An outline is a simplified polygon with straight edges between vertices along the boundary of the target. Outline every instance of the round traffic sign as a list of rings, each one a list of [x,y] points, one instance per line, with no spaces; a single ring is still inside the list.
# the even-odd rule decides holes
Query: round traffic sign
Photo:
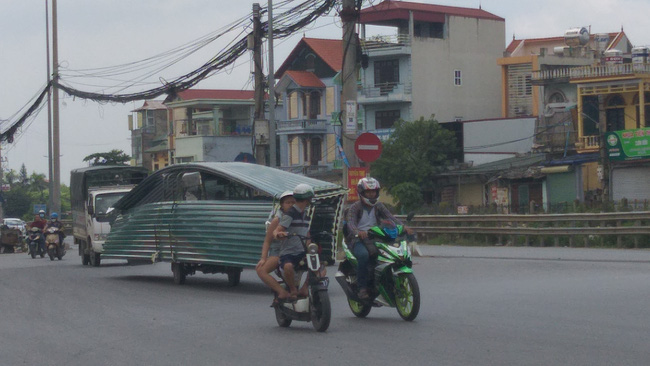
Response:
[[[376,160],[380,157],[382,150],[382,144],[380,139],[376,135],[372,133],[366,132],[357,137],[354,148],[356,154],[358,158],[364,162],[372,162]]]

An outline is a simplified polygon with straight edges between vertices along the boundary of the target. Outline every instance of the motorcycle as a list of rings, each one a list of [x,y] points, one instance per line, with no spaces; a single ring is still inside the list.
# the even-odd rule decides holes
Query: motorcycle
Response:
[[[59,232],[59,228],[52,226],[47,229],[45,238],[46,242],[47,253],[52,261],[53,261],[55,257],[61,260],[65,253],[65,250],[61,241]]]
[[[306,242],[306,237],[295,234],[291,234],[299,237],[306,250],[306,255],[295,270],[295,277],[298,281],[306,271],[307,275],[305,282],[308,287],[308,297],[293,301],[279,300],[276,293],[272,306],[274,307],[277,322],[280,327],[289,327],[294,320],[311,322],[316,331],[321,332],[326,331],[329,326],[331,317],[331,307],[328,292],[329,279],[324,275],[323,271],[324,267],[320,260],[318,244],[312,242],[307,247]],[[279,268],[277,268],[276,273],[280,279],[279,283],[284,286],[288,291],[288,287]],[[324,235],[330,235],[325,232]]]
[[[344,241],[343,244],[345,260],[341,262],[335,277],[347,296],[349,306],[354,315],[361,318],[366,317],[373,307],[387,306],[396,308],[401,318],[407,321],[412,321],[417,317],[420,306],[420,293],[418,284],[412,270],[411,250],[407,242],[415,240],[415,236],[407,234],[402,225],[395,225],[391,222],[382,222],[381,226],[374,226],[368,230],[368,240],[372,240],[378,251],[376,259],[371,258],[368,270],[372,270],[368,277],[368,286],[369,296],[366,300],[358,298],[357,273],[357,259]]]
[[[33,259],[39,254],[42,259],[45,255],[45,250],[40,244],[43,235],[41,231],[38,227],[34,227],[30,230],[30,234],[27,239],[29,253]]]

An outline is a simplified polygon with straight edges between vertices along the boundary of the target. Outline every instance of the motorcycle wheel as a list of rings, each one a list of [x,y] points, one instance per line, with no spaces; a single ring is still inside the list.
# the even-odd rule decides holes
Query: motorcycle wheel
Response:
[[[34,249],[30,250],[30,254],[32,259],[34,259],[36,256],[36,251],[37,250]]]
[[[360,318],[364,318],[368,315],[372,308],[372,304],[358,302],[354,300],[348,298],[348,304],[351,310],[355,316]]]
[[[323,332],[327,330],[329,326],[331,318],[331,309],[330,300],[327,292],[323,291],[319,291],[312,299],[311,306],[311,318],[312,324],[316,331]]]
[[[61,260],[64,254],[64,250],[60,245],[56,250],[56,255],[59,261],[60,260]]]
[[[277,305],[275,308],[275,312],[276,320],[279,326],[282,327],[289,327],[293,320],[284,313],[282,311]]]
[[[420,293],[417,281],[413,274],[399,274],[395,279],[395,299],[397,311],[402,318],[407,321],[411,321],[415,319],[419,313],[420,303]]]
[[[48,255],[51,261],[53,261],[55,257],[55,249],[53,248],[48,248]]]

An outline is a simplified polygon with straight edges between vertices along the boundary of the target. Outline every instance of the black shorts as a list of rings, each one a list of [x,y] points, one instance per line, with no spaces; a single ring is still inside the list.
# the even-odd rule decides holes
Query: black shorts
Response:
[[[299,266],[300,261],[304,258],[305,254],[303,253],[299,253],[297,254],[288,254],[280,256],[279,262],[279,266],[283,268],[286,263],[292,263],[294,267],[295,268]]]

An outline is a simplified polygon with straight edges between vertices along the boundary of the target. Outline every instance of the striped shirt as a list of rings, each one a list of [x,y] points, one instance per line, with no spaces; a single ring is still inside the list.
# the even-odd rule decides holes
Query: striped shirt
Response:
[[[301,236],[308,236],[309,230],[310,217],[306,215],[306,211],[301,211],[300,208],[294,205],[280,219],[279,225],[286,229],[286,230],[289,235],[284,241],[283,239],[280,250],[280,256],[291,254],[300,254],[305,252],[301,239],[296,236],[291,236],[291,234],[297,234]]]

